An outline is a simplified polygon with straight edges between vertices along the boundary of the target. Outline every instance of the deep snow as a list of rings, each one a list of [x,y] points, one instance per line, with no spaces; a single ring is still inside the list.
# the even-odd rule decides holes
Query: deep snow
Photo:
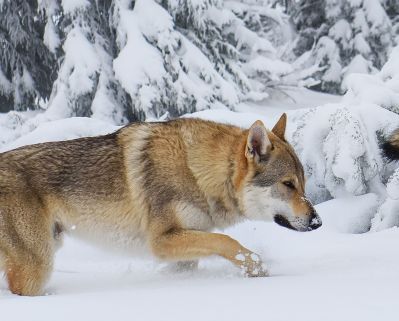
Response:
[[[399,284],[398,268],[399,262],[395,244],[399,244],[399,230],[395,228],[376,233],[356,234],[344,234],[332,224],[336,213],[355,212],[364,199],[353,200],[335,200],[316,206],[326,224],[320,229],[310,233],[299,233],[282,228],[273,223],[250,222],[242,224],[225,232],[241,241],[244,245],[259,252],[269,268],[272,277],[245,279],[230,263],[218,258],[211,258],[201,261],[198,271],[179,274],[171,272],[165,264],[158,264],[154,261],[114,256],[110,253],[104,253],[78,241],[67,239],[64,246],[57,255],[55,271],[47,287],[48,296],[29,298],[10,295],[3,280],[0,284],[0,307],[2,320],[11,321],[82,320],[86,321],[133,320],[219,320],[265,320],[280,321],[302,320],[306,321],[369,320],[397,320],[397,301],[396,294]]]
[[[202,260],[198,271],[181,273],[174,272],[168,265],[149,258],[139,258],[119,256],[115,253],[102,251],[79,241],[67,238],[63,248],[57,253],[54,272],[46,288],[47,296],[30,298],[11,295],[3,278],[0,282],[0,320],[11,321],[45,321],[174,320],[194,321],[199,320],[232,321],[236,320],[309,321],[398,320],[396,293],[399,285],[399,257],[395,248],[399,241],[399,232],[396,227],[379,232],[358,233],[368,230],[378,199],[377,194],[369,194],[341,198],[321,203],[316,207],[324,222],[321,229],[306,234],[285,229],[273,223],[257,222],[247,222],[223,231],[239,240],[245,246],[259,253],[268,267],[271,275],[267,278],[244,278],[238,270],[227,261],[214,257]],[[3,126],[11,116],[0,115],[0,128],[9,142],[0,147],[4,150],[47,140],[61,140],[110,132],[118,128],[96,119],[78,118],[43,122],[30,133],[26,125],[15,137],[15,130]],[[248,126],[257,117],[263,119],[270,128],[282,111],[320,105],[326,102],[336,103],[339,98],[311,93],[294,91],[290,94],[295,100],[286,98],[284,103],[277,101],[264,101],[263,105],[239,106],[236,113],[222,109],[201,112],[195,116]]]

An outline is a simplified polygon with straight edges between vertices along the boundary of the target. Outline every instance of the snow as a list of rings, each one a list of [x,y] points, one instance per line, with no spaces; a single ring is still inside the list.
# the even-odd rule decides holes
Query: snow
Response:
[[[388,60],[382,68],[381,71],[373,75],[358,74],[356,73],[348,75],[349,76],[344,79],[343,86],[347,91],[346,97],[348,101],[367,104],[373,103],[393,111],[398,111],[399,99],[399,79],[398,75],[399,65],[399,47],[394,47]]]
[[[389,25],[390,27],[390,23],[386,13],[380,3],[380,1],[370,0],[363,0],[363,4],[365,13],[367,17],[367,20],[372,23],[371,32],[377,34],[378,32],[377,30],[373,30],[373,29],[377,29],[381,27],[380,25],[382,24]]]
[[[368,55],[371,51],[371,49],[369,45],[361,33],[360,33],[356,35],[354,39],[354,47],[358,52],[367,57]]]
[[[59,38],[57,32],[56,34],[54,23],[50,20],[49,20],[46,25],[43,37],[43,40],[46,45],[53,54],[57,53],[56,52],[56,49],[59,47],[61,42]]]
[[[255,74],[258,72],[263,72],[270,73],[269,77],[273,80],[277,80],[280,79],[281,75],[287,74],[293,71],[292,65],[279,60],[272,59],[262,56],[258,56],[258,57],[245,64],[244,65],[244,70],[248,75]]]
[[[344,77],[345,77],[351,74],[358,73],[368,74],[369,72],[373,70],[373,68],[369,61],[366,60],[362,55],[358,54],[352,60],[349,64],[349,65],[344,68]]]
[[[77,96],[87,92],[90,92],[93,86],[92,75],[100,69],[100,62],[91,44],[84,35],[80,27],[76,27],[71,31],[69,32],[63,48],[67,55],[65,59],[69,61],[64,68],[68,68],[70,70],[69,81],[69,89]]]
[[[352,33],[350,25],[345,19],[340,19],[330,28],[329,32],[329,36],[334,39],[342,45],[344,49],[347,49],[349,45],[349,41],[352,37]]]
[[[44,11],[46,15],[47,21],[44,32],[43,39],[44,43],[51,52],[55,55],[57,49],[61,44],[61,40],[57,32],[56,27],[54,23],[53,18],[57,13],[59,7],[58,3],[50,0],[39,0],[38,2],[40,10]]]
[[[369,193],[358,196],[345,197],[331,200],[326,202],[320,203],[317,208],[321,213],[326,212],[331,214],[323,216],[322,221],[325,229],[328,229],[335,232],[358,234],[367,232],[370,228],[371,220],[374,216],[379,203],[379,200],[377,195],[373,193]]]
[[[284,229],[272,223],[245,223],[225,231],[251,249],[257,250],[265,261],[271,276],[266,278],[245,278],[229,263],[219,258],[211,258],[201,261],[198,271],[177,274],[167,267],[154,261],[115,256],[111,253],[106,253],[78,241],[67,238],[64,246],[57,255],[54,273],[47,288],[48,296],[30,298],[10,295],[3,279],[0,283],[0,304],[4,321],[51,321],[55,318],[60,321],[81,320],[89,321],[128,320],[188,320],[192,321],[215,320],[224,321],[266,319],[275,321],[302,320],[306,321],[369,320],[396,321],[397,315],[396,291],[399,285],[397,270],[399,260],[391,246],[399,242],[399,231],[395,228],[376,233],[350,234],[337,232],[333,224],[336,213],[352,211],[365,200],[360,198],[348,207],[345,201],[339,203],[331,201],[317,207],[325,224],[321,229],[308,233],[300,233]]]

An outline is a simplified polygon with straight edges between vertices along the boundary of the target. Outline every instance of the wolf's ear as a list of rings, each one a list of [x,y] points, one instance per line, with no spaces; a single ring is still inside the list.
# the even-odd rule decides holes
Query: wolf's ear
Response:
[[[271,146],[271,143],[268,137],[267,131],[262,121],[258,120],[250,127],[248,134],[245,155],[248,160],[252,160],[259,161],[261,155],[266,155],[268,151]]]
[[[276,136],[283,140],[285,140],[285,133],[287,120],[287,116],[286,113],[283,113],[278,121],[273,128],[272,131]]]

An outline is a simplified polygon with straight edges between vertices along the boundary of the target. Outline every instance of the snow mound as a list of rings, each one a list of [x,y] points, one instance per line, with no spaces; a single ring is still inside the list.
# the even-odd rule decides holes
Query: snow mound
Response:
[[[379,198],[375,193],[363,194],[365,195],[339,198],[324,202],[316,206],[317,211],[320,212],[324,228],[330,231],[345,233],[352,233],[357,234],[369,231],[372,220],[379,204]]]

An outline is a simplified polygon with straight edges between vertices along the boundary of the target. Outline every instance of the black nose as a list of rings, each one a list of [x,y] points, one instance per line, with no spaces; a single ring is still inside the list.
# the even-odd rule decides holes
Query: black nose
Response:
[[[313,212],[312,213],[310,219],[309,228],[310,230],[314,230],[322,226],[322,222],[320,217],[319,217],[315,211]]]

